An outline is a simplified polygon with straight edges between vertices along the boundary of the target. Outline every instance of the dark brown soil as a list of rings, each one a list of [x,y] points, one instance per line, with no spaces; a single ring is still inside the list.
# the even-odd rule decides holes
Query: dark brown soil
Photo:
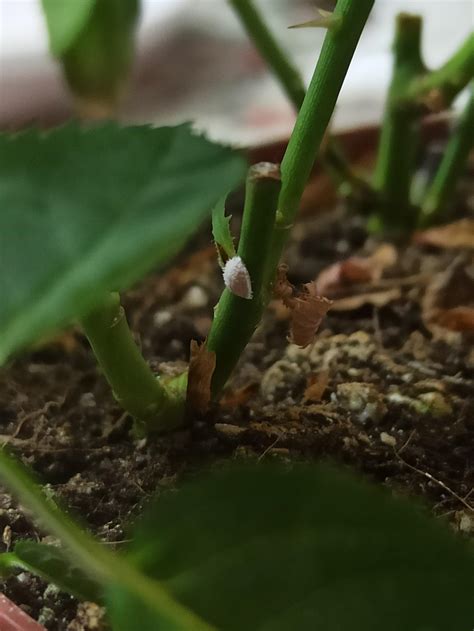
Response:
[[[325,320],[314,345],[302,350],[287,343],[288,313],[276,302],[272,304],[259,331],[247,348],[221,405],[213,408],[205,418],[193,419],[189,428],[169,436],[139,441],[131,436],[132,422],[116,405],[84,338],[76,331],[64,335],[12,363],[0,376],[0,440],[10,445],[40,476],[46,485],[105,542],[122,542],[125,522],[138,513],[141,503],[155,491],[175,485],[184,476],[225,457],[331,459],[352,467],[401,493],[424,498],[438,516],[447,516],[455,528],[468,532],[473,525],[474,447],[474,356],[468,333],[431,329],[422,310],[427,290],[452,265],[468,265],[466,252],[401,244],[397,262],[381,280],[343,288],[339,299],[356,296],[354,303],[337,303]],[[152,277],[124,298],[130,321],[148,361],[156,368],[167,369],[188,359],[190,340],[205,338],[222,283],[209,236],[169,271]],[[296,284],[315,278],[323,268],[353,254],[366,255],[376,250],[377,241],[367,236],[362,219],[337,211],[308,216],[295,227],[288,255],[289,279]],[[76,616],[77,601],[23,572],[4,584],[6,594],[51,630],[93,629],[82,609],[74,625],[67,627]],[[44,537],[7,493],[0,494],[0,528],[6,550],[23,537]],[[382,295],[374,307],[374,292]]]

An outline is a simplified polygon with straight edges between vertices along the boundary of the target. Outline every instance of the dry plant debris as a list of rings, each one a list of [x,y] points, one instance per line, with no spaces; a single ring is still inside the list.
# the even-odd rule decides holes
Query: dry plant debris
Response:
[[[187,402],[190,408],[202,414],[207,411],[211,397],[211,382],[216,364],[216,357],[215,353],[208,350],[205,344],[200,344],[196,341],[192,339],[190,347],[190,356],[187,391]]]
[[[371,255],[366,257],[354,256],[342,261],[334,263],[322,271],[318,276],[316,283],[317,289],[320,294],[331,295],[331,292],[345,286],[349,285],[376,281],[380,280],[386,270],[395,265],[398,258],[398,254],[396,248],[390,244],[382,243]]]
[[[283,303],[290,311],[290,330],[289,339],[292,343],[304,348],[312,343],[322,321],[327,312],[331,307],[332,301],[320,295],[314,282],[305,283],[302,288],[302,291],[297,294],[294,287],[289,283],[286,277],[286,266],[280,266],[278,270],[277,277],[274,288],[275,295],[281,299]]]
[[[432,228],[415,234],[413,238],[414,242],[420,245],[426,245],[446,249],[474,249],[474,220],[466,218],[449,224]]]
[[[425,324],[435,338],[450,342],[458,340],[460,337],[474,334],[474,258],[469,255],[459,255],[446,270],[435,275],[429,284],[422,300],[422,316]]]

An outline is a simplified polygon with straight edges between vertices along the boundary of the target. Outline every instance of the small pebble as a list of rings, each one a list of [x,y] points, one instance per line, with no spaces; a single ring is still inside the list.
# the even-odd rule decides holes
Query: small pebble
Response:
[[[218,433],[231,437],[235,437],[240,435],[247,430],[243,427],[225,423],[216,423],[214,427]]]
[[[93,393],[91,392],[85,392],[80,398],[80,403],[81,407],[88,408],[92,408],[96,407],[96,401]]]
[[[172,314],[170,311],[166,310],[162,310],[157,312],[156,312],[153,317],[153,324],[158,328],[162,327],[168,323],[172,320]]]
[[[59,594],[60,590],[58,586],[52,583],[49,583],[45,589],[43,594],[43,598],[46,600],[48,599],[52,599],[56,598]]]
[[[331,400],[353,413],[356,419],[363,424],[370,420],[375,422],[379,420],[386,414],[387,410],[382,396],[373,384],[358,382],[343,383],[338,385],[335,392],[331,395]]]
[[[389,434],[385,432],[381,432],[380,437],[381,442],[389,446],[394,447],[396,446],[396,439],[392,436]]]
[[[28,583],[30,579],[29,575],[25,572],[21,572],[16,576],[16,580],[20,583]]]
[[[185,307],[192,309],[196,309],[205,307],[208,303],[208,297],[205,291],[198,285],[193,285],[195,286],[190,287],[182,299],[181,304]]]
[[[470,533],[474,528],[474,523],[472,518],[464,511],[460,511],[460,514],[457,515],[459,519],[459,531],[466,533]]]
[[[452,406],[440,392],[433,391],[431,392],[427,392],[419,395],[418,398],[429,407],[427,411],[436,417],[439,417],[451,415],[453,412]]]
[[[42,607],[42,608],[39,614],[38,620],[39,624],[47,625],[51,624],[56,621],[55,620],[55,614],[53,610],[51,608],[47,607]]]

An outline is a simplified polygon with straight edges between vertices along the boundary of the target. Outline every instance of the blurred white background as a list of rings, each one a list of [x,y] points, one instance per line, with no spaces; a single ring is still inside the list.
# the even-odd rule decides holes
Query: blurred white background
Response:
[[[123,110],[123,118],[129,121],[152,122],[159,124],[193,120],[213,137],[246,145],[258,144],[288,136],[295,116],[281,91],[248,41],[238,21],[225,0],[143,0],[138,35],[138,50],[129,96]],[[391,66],[390,48],[393,36],[394,16],[401,11],[421,14],[424,18],[423,54],[429,67],[439,65],[451,54],[474,27],[474,2],[470,0],[376,0],[374,11],[363,35],[344,85],[334,120],[334,128],[339,130],[375,122],[380,119]],[[22,126],[36,121],[46,123],[62,120],[71,114],[71,102],[58,66],[48,53],[47,37],[39,0],[0,0],[0,124],[2,128]],[[257,0],[257,4],[267,16],[271,26],[308,80],[311,75],[324,35],[321,29],[287,30],[288,25],[312,19],[316,14],[316,7],[329,4],[308,0]],[[82,0],[63,0],[76,3]]]

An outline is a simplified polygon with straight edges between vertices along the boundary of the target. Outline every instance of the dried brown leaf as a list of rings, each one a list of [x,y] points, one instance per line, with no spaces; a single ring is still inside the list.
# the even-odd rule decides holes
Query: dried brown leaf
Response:
[[[442,310],[437,314],[436,322],[438,325],[453,331],[464,332],[474,332],[474,307],[465,307],[462,306],[450,309]]]
[[[246,404],[253,395],[255,395],[259,388],[260,384],[254,381],[253,380],[240,388],[227,391],[220,400],[220,405],[225,408],[233,409],[239,406]]]
[[[287,280],[287,267],[282,265],[277,269],[277,277],[274,286],[274,293],[290,311],[290,319],[291,323],[289,341],[302,347],[308,346],[313,340],[323,318],[333,302],[319,295],[314,281],[303,285],[303,290],[299,295],[295,295],[295,287]]]
[[[292,299],[291,304],[291,318],[290,341],[295,344],[301,347],[307,346],[313,342],[316,333],[324,317],[331,306],[333,302],[318,294],[316,284],[312,282],[303,285],[303,292],[297,297]]]
[[[450,249],[474,249],[474,220],[466,218],[446,225],[432,228],[415,234],[413,238],[414,242],[421,245],[429,245],[441,248]]]
[[[215,352],[209,351],[204,343],[200,345],[197,341],[192,340],[190,347],[190,358],[188,375],[187,396],[187,402],[191,409],[195,410],[200,413],[205,413],[208,409],[211,397],[211,382],[216,364],[216,356]]]
[[[288,269],[286,265],[279,265],[277,271],[277,273],[273,289],[275,297],[279,298],[287,308],[292,309],[294,302],[294,286],[288,281],[287,276],[287,271]]]
[[[393,245],[389,244],[381,244],[374,252],[373,254],[367,257],[361,257],[355,256],[329,266],[321,271],[316,281],[317,289],[320,294],[326,294],[337,291],[346,286],[355,284],[378,281],[382,276],[386,269],[393,266],[396,262],[398,257],[397,251]]]
[[[366,305],[370,305],[379,308],[383,307],[390,303],[400,299],[402,294],[400,288],[392,288],[379,291],[366,292],[339,299],[333,301],[332,310],[337,311],[349,311],[358,309]]]
[[[424,323],[436,338],[445,339],[449,344],[453,339],[452,333],[474,333],[474,259],[466,256],[459,256],[450,266],[447,270],[435,276],[431,283],[427,287],[422,303],[422,314]]]
[[[312,374],[308,378],[307,382],[307,386],[304,393],[304,401],[316,402],[320,402],[329,382],[329,371],[321,371],[321,372]]]

